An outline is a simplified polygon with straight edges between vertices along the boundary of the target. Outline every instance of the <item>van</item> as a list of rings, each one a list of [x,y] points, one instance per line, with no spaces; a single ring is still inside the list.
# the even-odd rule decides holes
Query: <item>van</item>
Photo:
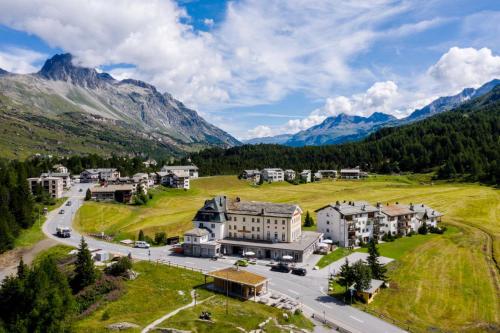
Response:
[[[136,241],[135,244],[134,248],[150,248],[150,244],[144,241]]]

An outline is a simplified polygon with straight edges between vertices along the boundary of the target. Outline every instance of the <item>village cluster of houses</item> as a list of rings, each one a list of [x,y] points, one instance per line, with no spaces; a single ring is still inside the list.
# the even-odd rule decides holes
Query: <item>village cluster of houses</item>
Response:
[[[405,236],[412,232],[417,232],[419,227],[425,223],[436,228],[442,217],[441,213],[423,204],[413,204],[405,205],[400,203],[373,206],[365,202],[337,202],[316,210],[317,218],[317,231],[303,231],[301,227],[302,210],[298,205],[277,203],[249,201],[223,196],[218,196],[205,202],[204,206],[198,210],[193,220],[193,228],[184,234],[183,252],[187,255],[203,257],[212,257],[225,254],[246,255],[250,254],[255,257],[279,260],[285,256],[299,263],[312,253],[321,251],[328,244],[335,244],[342,247],[354,247],[373,238],[381,240],[384,235]]]
[[[28,183],[33,194],[38,185],[53,198],[61,198],[64,191],[71,188],[72,182],[96,184],[90,188],[92,199],[102,201],[111,200],[126,203],[130,202],[133,196],[140,191],[146,194],[149,188],[158,185],[162,185],[173,188],[189,190],[190,186],[190,179],[198,178],[198,169],[195,165],[177,166],[163,166],[160,171],[152,173],[137,173],[130,177],[122,177],[116,168],[103,168],[87,169],[78,175],[71,176],[67,168],[61,165],[56,165],[51,172],[43,173],[38,177],[28,179]],[[149,160],[143,163],[148,163],[149,166],[156,162]]]
[[[307,169],[303,170],[299,173],[293,170],[289,169],[284,170],[280,168],[265,168],[261,170],[254,169],[244,170],[241,174],[241,178],[251,180],[256,183],[261,182],[259,181],[271,182],[294,181],[295,179],[299,179],[305,182],[318,181],[322,179],[334,179],[338,178],[343,179],[360,179],[369,176],[366,172],[361,171],[359,167],[349,169],[340,169],[340,171],[334,170],[320,170],[313,172]]]

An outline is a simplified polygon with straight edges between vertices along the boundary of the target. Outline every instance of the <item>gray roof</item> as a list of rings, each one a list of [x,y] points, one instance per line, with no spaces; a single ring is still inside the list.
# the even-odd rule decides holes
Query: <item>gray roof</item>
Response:
[[[115,168],[96,168],[94,169],[87,169],[83,172],[93,173],[96,174],[102,172],[113,172],[118,170]]]
[[[200,209],[198,211],[195,216],[193,220],[201,222],[226,222],[226,200],[227,200],[225,196],[216,196],[215,198],[205,201],[204,206]]]
[[[362,201],[357,201],[355,202],[351,202],[351,204],[347,203],[341,203],[338,205],[334,204],[330,204],[321,208],[320,208],[315,211],[317,212],[330,207],[336,209],[340,213],[345,216],[374,212],[378,212],[378,208],[373,206],[366,202]]]
[[[295,204],[285,204],[264,202],[250,201],[242,201],[237,199],[235,200],[227,200],[227,212],[234,214],[267,216],[282,217],[292,217],[296,210],[299,209],[300,210],[299,206]]]
[[[266,172],[273,171],[278,172],[282,172],[284,171],[280,168],[265,168],[261,171],[268,171]]]
[[[319,174],[320,173],[328,172],[337,173],[337,170],[332,170],[334,169],[330,170],[318,170]]]
[[[49,172],[47,173],[43,173],[42,172],[41,177],[70,177],[70,173],[61,173]]]
[[[300,237],[296,241],[290,242],[279,242],[275,243],[263,240],[254,240],[229,238],[225,238],[217,241],[220,242],[218,243],[231,245],[244,247],[248,249],[256,249],[260,248],[290,250],[299,251],[303,251],[313,244],[318,243],[322,235],[322,233],[311,231],[303,231]]]
[[[198,170],[198,167],[194,165],[187,165],[185,166],[163,166],[162,169],[169,170]]]
[[[372,279],[371,282],[371,284],[369,288],[364,290],[363,291],[367,293],[371,293],[372,294],[376,292],[376,290],[380,288],[384,283],[384,281],[375,279]]]
[[[440,212],[439,212],[424,204],[415,204],[414,206],[413,204],[413,209],[417,214],[418,217],[421,218],[423,217],[426,212],[427,214],[427,216],[430,217],[440,217],[444,215]]]
[[[184,235],[193,236],[201,237],[209,234],[209,233],[206,229],[200,228],[194,228],[185,232]]]
[[[343,173],[357,173],[361,172],[360,169],[341,169],[340,172]]]

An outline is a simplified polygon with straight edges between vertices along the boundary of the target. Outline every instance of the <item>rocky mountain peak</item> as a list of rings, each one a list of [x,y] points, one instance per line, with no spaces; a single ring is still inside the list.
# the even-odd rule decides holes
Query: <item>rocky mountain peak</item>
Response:
[[[2,69],[1,67],[0,70],[0,75],[8,74],[8,72],[7,71]]]
[[[58,54],[47,60],[42,68],[38,73],[38,75],[50,80],[71,82],[73,84],[94,89],[100,86],[103,82],[115,80],[107,73],[98,73],[95,69],[76,66],[73,63],[73,56],[68,53],[64,54]]]

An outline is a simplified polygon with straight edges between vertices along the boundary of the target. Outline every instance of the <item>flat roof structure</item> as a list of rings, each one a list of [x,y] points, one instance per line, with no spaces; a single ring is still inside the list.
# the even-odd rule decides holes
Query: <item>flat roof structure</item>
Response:
[[[246,240],[227,238],[218,240],[219,243],[227,245],[232,245],[244,247],[276,249],[286,250],[303,251],[316,242],[322,235],[321,233],[310,231],[303,231],[300,237],[296,241],[292,242],[277,242],[275,243],[267,241],[251,240]]]
[[[244,285],[255,287],[264,284],[268,279],[265,277],[239,268],[233,267],[230,267],[210,272],[204,274],[211,277]]]

